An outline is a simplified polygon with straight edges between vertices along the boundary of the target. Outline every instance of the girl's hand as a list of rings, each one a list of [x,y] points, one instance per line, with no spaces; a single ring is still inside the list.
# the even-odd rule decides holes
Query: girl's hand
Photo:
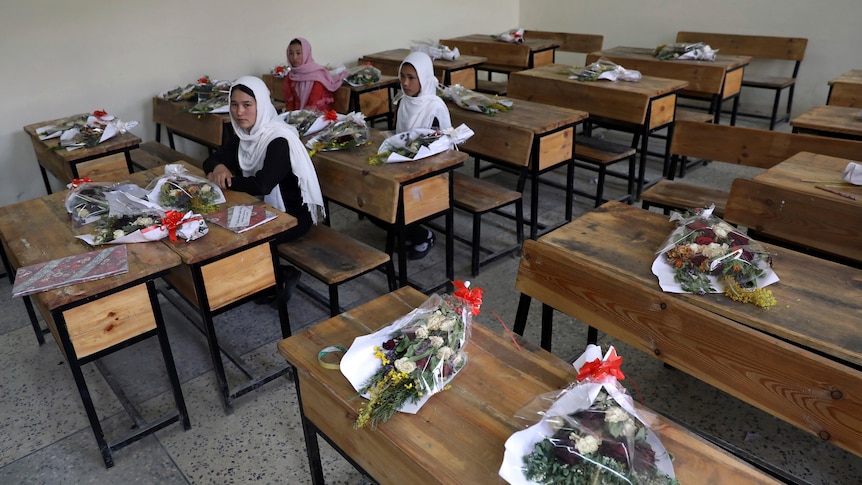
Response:
[[[231,186],[232,178],[232,173],[224,164],[218,164],[207,176],[207,180],[216,183],[223,191]]]

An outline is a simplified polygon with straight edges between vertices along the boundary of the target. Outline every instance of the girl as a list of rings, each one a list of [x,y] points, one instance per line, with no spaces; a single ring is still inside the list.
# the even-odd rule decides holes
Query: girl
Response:
[[[323,66],[316,63],[312,57],[310,44],[306,39],[299,37],[291,41],[287,50],[287,58],[291,67],[284,85],[284,97],[287,111],[302,109],[312,109],[322,111],[331,110],[334,102],[333,94],[341,86],[343,79],[348,75],[346,71],[334,76]]]
[[[413,52],[406,57],[399,68],[399,78],[403,94],[399,101],[396,116],[396,131],[399,133],[418,128],[448,129],[452,127],[448,108],[444,101],[437,95],[438,80],[435,75],[431,58],[423,52]],[[408,227],[405,244],[409,247],[408,259],[414,260],[423,258],[435,244],[436,238],[435,233],[420,225]]]
[[[229,92],[230,119],[236,136],[206,159],[203,166],[209,180],[219,185],[223,190],[230,189],[244,192],[260,197],[268,204],[295,217],[298,224],[282,235],[278,242],[286,242],[305,234],[323,213],[323,200],[316,172],[305,148],[294,130],[277,116],[277,112],[270,99],[270,92],[262,80],[251,76],[244,76],[235,81]],[[285,270],[285,283],[288,295],[299,279],[299,270],[288,266]]]

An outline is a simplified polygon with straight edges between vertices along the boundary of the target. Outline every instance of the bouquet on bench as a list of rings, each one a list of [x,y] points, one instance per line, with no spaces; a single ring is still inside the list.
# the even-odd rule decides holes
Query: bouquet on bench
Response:
[[[190,210],[199,214],[213,212],[218,204],[226,203],[226,199],[220,187],[205,178],[194,175],[181,164],[170,164],[165,166],[165,174],[152,180],[146,188],[148,200],[165,208],[185,212]]]
[[[348,69],[348,75],[343,81],[351,86],[367,86],[379,82],[383,73],[369,62],[363,65],[359,65]]]
[[[41,140],[45,140],[59,137],[60,141],[56,149],[65,148],[68,152],[80,148],[91,148],[116,136],[125,133],[138,125],[137,121],[124,122],[103,110],[97,110],[90,114],[81,114],[68,117],[53,125],[46,125],[35,130]]]
[[[603,357],[599,346],[589,345],[586,351],[573,365],[579,372],[575,382],[565,389],[539,396],[529,405],[519,411],[517,417],[534,424],[526,429],[515,433],[506,441],[504,459],[498,474],[511,484],[591,484],[596,483],[677,484],[670,456],[656,435],[647,424],[649,415],[645,410],[636,410],[633,401],[619,382],[624,376],[620,369],[621,359],[612,346]]]
[[[452,61],[456,59],[460,56],[460,52],[457,46],[454,50],[445,45],[429,40],[424,41],[414,41],[414,44],[410,46],[411,52],[423,52],[429,55],[432,60],[440,59]]]
[[[315,110],[301,109],[282,113],[279,117],[283,118],[286,123],[294,127],[300,137],[308,136],[317,133],[326,128],[339,119],[339,115],[334,111],[323,112]]]
[[[654,56],[662,60],[684,60],[688,59],[693,60],[699,60],[714,61],[718,50],[714,50],[708,45],[701,42],[692,44],[682,43],[676,43],[668,45],[659,45],[654,52]]]
[[[751,303],[764,308],[774,305],[775,301],[771,291],[764,289],[779,279],[772,269],[772,259],[765,247],[721,219],[712,215],[714,208],[696,210],[693,215],[686,215],[676,212],[672,213],[670,220],[677,221],[678,225],[658,251],[652,266],[652,272],[658,277],[661,288],[666,292],[704,294],[722,292],[735,301]]]
[[[507,112],[511,110],[513,105],[513,101],[497,99],[496,95],[493,99],[480,93],[467,89],[457,83],[456,85],[448,86],[443,87],[442,92],[444,98],[454,103],[458,106],[465,109],[478,112],[492,116],[501,111]]]
[[[434,294],[419,307],[386,327],[368,335],[356,338],[341,360],[340,370],[359,394],[368,399],[359,412],[354,428],[369,426],[373,429],[399,412],[416,414],[431,396],[448,388],[449,384],[468,362],[464,349],[470,337],[472,318],[480,312],[482,289],[469,289],[468,284],[455,281],[456,292],[449,295]]]
[[[454,148],[471,137],[475,133],[463,123],[456,128],[438,130],[421,128],[399,133],[389,137],[381,143],[377,154],[370,157],[368,162],[372,165],[397,162],[416,161]]]
[[[594,81],[602,79],[613,81],[623,80],[624,81],[634,82],[639,81],[642,77],[641,71],[627,69],[605,58],[600,59],[583,68],[572,68],[569,72],[569,78],[581,81]]]
[[[496,40],[504,42],[515,43],[520,44],[524,43],[524,28],[518,29],[491,36]]]
[[[319,151],[343,150],[358,146],[361,146],[369,143],[370,136],[369,129],[362,113],[352,112],[346,115],[339,116],[337,121],[329,126],[307,141],[306,146],[309,150],[310,157]]]

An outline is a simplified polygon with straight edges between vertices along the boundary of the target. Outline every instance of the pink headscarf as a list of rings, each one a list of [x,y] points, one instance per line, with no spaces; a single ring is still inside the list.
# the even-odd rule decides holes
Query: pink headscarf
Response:
[[[329,71],[325,67],[318,64],[312,59],[310,43],[304,38],[298,37],[294,39],[300,42],[302,49],[302,62],[300,66],[292,67],[288,74],[290,79],[296,82],[296,87],[300,102],[299,106],[304,107],[308,100],[314,81],[320,82],[329,92],[335,92],[342,84],[343,79],[349,74],[345,71],[335,76],[330,75]]]

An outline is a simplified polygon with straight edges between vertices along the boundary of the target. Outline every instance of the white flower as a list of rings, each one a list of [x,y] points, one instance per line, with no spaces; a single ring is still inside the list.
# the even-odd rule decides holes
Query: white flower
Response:
[[[148,217],[142,216],[136,219],[133,224],[139,226],[148,227],[154,224],[155,222],[152,217]]]
[[[439,329],[445,318],[439,310],[437,310],[429,317],[428,321],[427,326],[429,330],[435,330]]]
[[[723,255],[727,253],[728,247],[726,244],[711,243],[705,246],[701,246],[701,253],[708,258],[715,258]]]
[[[605,421],[611,423],[621,422],[627,420],[629,417],[628,413],[620,407],[610,407],[606,412],[605,417]]]
[[[719,224],[715,226],[714,225],[713,230],[714,234],[719,238],[726,238],[728,234],[728,232],[726,228]]]
[[[85,208],[81,208],[78,210],[78,214],[79,218],[85,218],[91,213]]]
[[[431,336],[429,340],[430,340],[430,343],[433,348],[438,348],[444,345],[444,340],[442,337],[436,336]]]
[[[447,332],[452,330],[453,329],[456,322],[455,318],[451,317],[447,319],[441,324],[440,330],[447,331]]]
[[[396,369],[400,372],[406,373],[408,374],[414,371],[416,367],[415,363],[411,361],[406,358],[403,358],[396,360],[394,364]]]
[[[575,441],[575,445],[579,453],[584,454],[588,454],[596,452],[601,444],[601,440],[596,437],[592,435],[586,435],[572,440]]]
[[[113,232],[113,239],[115,240],[120,238],[124,236],[125,234],[123,230],[119,229],[118,229],[114,231]]]
[[[560,416],[551,416],[545,420],[553,432],[558,431],[565,423],[565,419]]]
[[[454,352],[450,347],[446,346],[439,348],[437,352],[437,357],[442,361],[444,361],[450,358],[454,353]]]
[[[427,338],[429,334],[428,332],[428,328],[425,326],[421,326],[416,329],[416,330],[415,334],[417,338]]]
[[[200,191],[203,192],[210,192],[212,188],[211,187],[209,184],[203,184],[201,187]]]
[[[454,367],[458,367],[462,362],[464,358],[464,354],[460,352],[456,354],[454,359],[453,360],[452,364]]]

